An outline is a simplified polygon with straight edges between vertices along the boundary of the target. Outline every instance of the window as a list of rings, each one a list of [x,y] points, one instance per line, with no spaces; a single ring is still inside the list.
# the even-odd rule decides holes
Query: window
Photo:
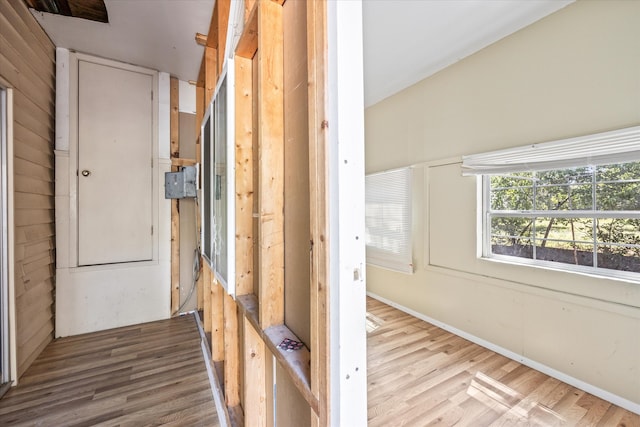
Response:
[[[233,114],[227,114],[233,110],[233,97],[229,96],[233,87],[233,63],[228,61],[219,81],[213,100],[204,118],[202,128],[202,215],[202,229],[203,255],[211,267],[218,281],[224,286],[228,293],[233,294],[235,290],[234,282],[234,258],[229,256],[235,252],[235,194],[234,187],[235,179],[233,135]]]
[[[640,271],[640,126],[607,133],[464,157],[463,169],[466,174],[483,175],[483,256],[542,265],[552,265],[558,268],[638,279]]]
[[[365,204],[366,250],[367,263],[374,265],[407,273],[413,273],[411,239],[411,183],[412,175],[410,167],[368,175],[365,179]]]

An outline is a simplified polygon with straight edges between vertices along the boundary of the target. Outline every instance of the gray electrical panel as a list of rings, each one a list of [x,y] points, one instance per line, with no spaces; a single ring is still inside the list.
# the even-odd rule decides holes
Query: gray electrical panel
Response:
[[[197,176],[197,168],[194,166],[186,166],[181,168],[181,170],[177,172],[165,172],[165,199],[174,199],[191,198],[196,197],[196,192],[197,188],[196,184]]]

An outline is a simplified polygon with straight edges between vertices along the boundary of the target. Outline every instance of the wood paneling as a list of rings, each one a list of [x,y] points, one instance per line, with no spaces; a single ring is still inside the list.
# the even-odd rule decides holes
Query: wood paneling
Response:
[[[4,426],[19,425],[183,425],[215,426],[219,424],[201,345],[201,339],[194,316],[189,315],[166,320],[59,339],[49,344],[24,375],[20,385],[9,391],[0,402],[0,424]]]
[[[22,375],[32,362],[53,338],[54,318],[53,310],[54,276],[54,197],[53,193],[54,173],[53,169],[55,84],[55,48],[28,10],[22,0],[0,1],[0,75],[14,90],[14,186],[15,190],[14,209],[16,227],[15,234],[15,268],[17,352],[18,376]]]
[[[368,360],[368,426],[413,425],[475,425],[480,426],[525,425],[542,426],[571,425],[640,426],[640,416],[632,413],[521,364],[373,299],[367,298]]]

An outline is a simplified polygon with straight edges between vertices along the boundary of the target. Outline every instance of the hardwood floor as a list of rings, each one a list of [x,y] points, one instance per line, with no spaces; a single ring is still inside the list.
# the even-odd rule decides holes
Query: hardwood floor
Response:
[[[19,385],[10,390],[0,401],[0,425],[5,426],[130,426],[153,425],[180,426],[220,426],[201,347],[199,330],[192,314],[177,318],[55,340],[42,353],[21,379]]]
[[[611,426],[640,427],[640,416],[618,407],[562,382],[468,341],[371,298],[367,298],[368,359],[368,426],[454,426]]]

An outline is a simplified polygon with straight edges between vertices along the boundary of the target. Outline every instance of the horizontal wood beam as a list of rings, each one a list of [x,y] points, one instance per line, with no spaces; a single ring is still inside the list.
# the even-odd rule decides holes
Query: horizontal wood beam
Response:
[[[205,46],[207,45],[207,35],[200,33],[196,33],[195,36],[195,40],[198,45]]]
[[[181,167],[182,166],[195,166],[197,162],[195,159],[176,158],[172,158],[171,161],[171,166]]]

